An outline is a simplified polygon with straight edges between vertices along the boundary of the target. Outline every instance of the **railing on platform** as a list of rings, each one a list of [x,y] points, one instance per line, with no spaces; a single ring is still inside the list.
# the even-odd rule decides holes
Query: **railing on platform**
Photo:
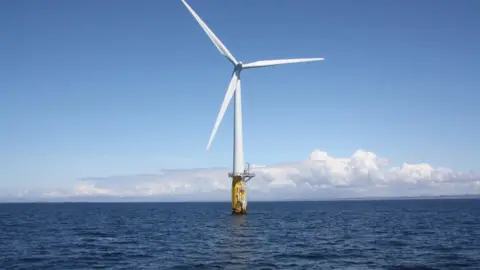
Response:
[[[246,163],[248,165],[246,169],[241,173],[235,173],[237,174],[232,173],[228,173],[229,177],[240,176],[241,176],[244,181],[247,182],[252,179],[252,178],[256,176],[256,174],[250,170],[250,165],[247,161]]]

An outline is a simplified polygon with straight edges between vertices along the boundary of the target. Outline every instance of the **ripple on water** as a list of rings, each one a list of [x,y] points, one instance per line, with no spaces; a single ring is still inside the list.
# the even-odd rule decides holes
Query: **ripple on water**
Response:
[[[230,216],[228,203],[211,203],[191,204],[187,203],[61,204],[0,204],[0,264],[7,269],[186,269],[480,269],[480,216],[479,201],[470,200],[432,201],[399,201],[250,203],[250,213],[246,216]]]

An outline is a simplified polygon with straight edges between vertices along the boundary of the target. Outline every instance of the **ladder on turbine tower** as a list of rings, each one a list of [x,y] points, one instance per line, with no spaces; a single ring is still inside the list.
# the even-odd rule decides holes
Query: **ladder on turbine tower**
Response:
[[[240,175],[245,182],[247,182],[256,176],[256,174],[255,173],[251,171],[250,167],[250,163],[246,162],[245,163],[247,164],[247,168],[245,169],[244,169],[243,173],[238,174],[230,173],[228,174],[230,178],[231,177]]]

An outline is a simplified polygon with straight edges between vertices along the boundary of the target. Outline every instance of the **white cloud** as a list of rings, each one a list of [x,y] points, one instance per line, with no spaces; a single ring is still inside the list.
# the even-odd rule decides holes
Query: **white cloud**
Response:
[[[389,161],[383,158],[378,157],[375,153],[358,150],[349,158],[337,158],[329,156],[326,152],[315,150],[310,154],[309,158],[301,162],[281,164],[269,166],[259,166],[254,169],[257,176],[248,183],[248,190],[249,198],[253,200],[294,199],[321,199],[355,197],[369,197],[449,195],[474,194],[480,194],[480,177],[472,173],[463,173],[444,168],[434,168],[428,164],[409,164],[405,163],[399,167],[389,167]],[[84,179],[71,190],[59,190],[43,192],[43,197],[51,198],[80,197],[84,198],[101,196],[105,197],[143,198],[195,200],[229,200],[230,194],[230,182],[227,175],[229,170],[220,168],[211,169],[165,170],[159,174],[129,175]],[[20,194],[29,194],[24,191]]]

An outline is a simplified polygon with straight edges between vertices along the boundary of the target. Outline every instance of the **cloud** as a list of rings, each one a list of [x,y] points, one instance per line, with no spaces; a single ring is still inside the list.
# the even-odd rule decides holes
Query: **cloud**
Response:
[[[387,159],[379,157],[374,153],[358,149],[350,158],[335,158],[322,151],[314,150],[306,160],[299,162],[255,167],[254,171],[257,176],[248,182],[248,195],[251,200],[308,199],[307,200],[358,197],[424,196],[447,195],[480,194],[480,177],[472,173],[464,173],[445,168],[434,168],[428,164],[404,164],[399,167],[391,167]],[[76,186],[69,190],[55,190],[39,192],[20,191],[15,195],[22,198],[35,195],[44,199],[81,198],[86,200],[90,199],[121,198],[125,199],[158,200],[230,200],[230,187],[227,167],[206,169],[164,170],[160,174],[126,175],[103,177],[94,177],[81,180]]]

